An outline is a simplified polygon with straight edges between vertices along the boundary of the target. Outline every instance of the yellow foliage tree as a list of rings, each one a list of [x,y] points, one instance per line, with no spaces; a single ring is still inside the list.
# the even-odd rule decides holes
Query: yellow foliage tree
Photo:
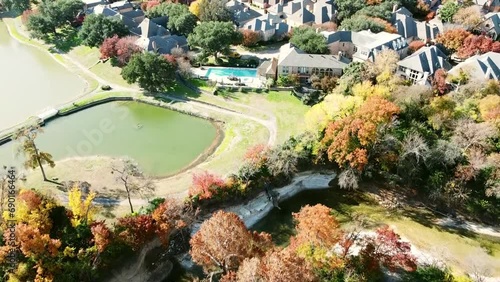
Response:
[[[483,120],[488,121],[493,121],[497,126],[500,125],[500,96],[496,95],[488,95],[480,100],[478,105],[481,116]]]
[[[365,100],[370,97],[377,96],[384,98],[386,98],[390,96],[390,90],[388,86],[379,84],[375,85],[374,85],[369,81],[364,81],[364,82],[354,85],[352,88],[353,95],[361,97]]]
[[[338,94],[331,94],[325,97],[324,101],[315,105],[307,112],[305,116],[306,124],[307,128],[313,132],[319,132],[325,129],[327,125],[330,121],[345,117],[350,114],[356,109],[363,103],[363,99],[360,97],[350,96],[346,96]]]
[[[200,14],[200,4],[205,0],[198,0],[193,2],[192,2],[189,7],[189,11],[197,17],[199,18]]]
[[[96,193],[94,192],[90,192],[85,199],[82,199],[82,195],[81,191],[78,187],[74,187],[70,190],[69,197],[69,207],[72,212],[72,216],[71,221],[72,225],[75,227],[79,225],[84,222],[88,223],[92,222],[96,209],[92,204],[93,200],[95,199]]]

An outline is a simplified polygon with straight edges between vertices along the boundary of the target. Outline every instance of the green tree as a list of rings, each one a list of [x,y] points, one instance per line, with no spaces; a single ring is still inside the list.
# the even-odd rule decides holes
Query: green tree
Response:
[[[454,15],[459,11],[460,7],[456,2],[452,1],[447,1],[441,8],[439,11],[439,16],[442,21],[447,22],[452,22],[453,20]]]
[[[138,82],[141,87],[150,92],[156,92],[163,91],[173,83],[175,79],[175,66],[164,58],[164,57],[155,53],[148,52],[144,53],[134,54],[127,65],[122,69],[121,74],[124,79],[129,83],[133,83]]]
[[[218,53],[228,54],[229,48],[231,44],[238,44],[242,39],[242,35],[234,28],[232,23],[226,22],[201,22],[188,37],[188,42],[190,46],[198,47],[202,49],[201,57],[207,57],[212,54],[216,59]]]
[[[343,29],[353,31],[370,30],[373,32],[377,33],[385,30],[386,26],[382,21],[378,21],[374,18],[364,15],[357,14],[345,20],[341,23],[340,29]]]
[[[20,12],[24,12],[24,11],[29,9],[31,5],[30,0],[2,0],[1,2],[0,0],[0,4],[3,4],[8,10],[12,10]]]
[[[199,12],[200,16],[199,17],[201,21],[206,22],[212,21],[231,22],[233,21],[233,15],[231,11],[227,9],[225,5],[226,1],[220,0],[214,0],[210,1],[206,0],[207,1],[202,1],[199,5]]]
[[[98,15],[92,14],[87,16],[79,32],[79,36],[82,40],[83,44],[92,47],[97,47],[101,45],[105,39],[117,35],[118,37],[122,37],[128,34],[129,32],[127,28],[119,18],[115,17],[107,17],[103,15]]]
[[[35,142],[38,133],[43,132],[43,131],[39,126],[35,125],[31,125],[20,129],[14,134],[14,139],[19,141],[20,143],[19,153],[24,153],[26,160],[25,158],[24,167],[33,169],[39,167],[41,171],[44,181],[53,182],[47,179],[43,164],[47,164],[51,167],[55,166],[52,155],[48,153],[40,151],[37,146]]]
[[[77,14],[77,13],[83,9],[84,3],[80,0],[58,0],[54,1],[43,1],[38,7],[38,13],[31,15],[28,20],[27,27],[33,37],[40,38],[47,38],[47,36],[53,35],[58,36],[58,29],[70,24]]]
[[[195,15],[190,12],[188,6],[181,4],[167,3],[165,2],[152,8],[146,12],[146,15],[151,18],[163,16],[168,16],[167,28],[177,33],[185,35],[189,35],[193,30],[197,23],[197,19]]]
[[[294,29],[290,42],[305,52],[309,53],[318,54],[324,54],[328,52],[327,42],[324,36],[316,32],[314,28],[303,26],[305,27],[298,27]]]
[[[366,6],[366,2],[363,0],[338,0],[335,2],[336,4],[339,12],[338,13],[337,18],[340,22],[347,18],[351,17],[353,15],[358,11],[362,9]]]

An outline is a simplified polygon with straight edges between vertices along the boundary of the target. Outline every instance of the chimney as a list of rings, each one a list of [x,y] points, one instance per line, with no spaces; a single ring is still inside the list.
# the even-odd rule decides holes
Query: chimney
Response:
[[[394,4],[393,7],[393,8],[392,12],[395,13],[398,9],[398,4]]]
[[[339,59],[341,59],[343,55],[343,52],[341,51],[339,51],[338,54]]]

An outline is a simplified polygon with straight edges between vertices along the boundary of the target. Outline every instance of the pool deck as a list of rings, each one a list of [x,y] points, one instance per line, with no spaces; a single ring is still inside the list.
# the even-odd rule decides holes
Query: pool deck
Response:
[[[203,69],[199,68],[192,68],[192,73],[197,76],[205,76],[210,68],[215,69],[240,69],[257,70],[254,68],[244,68],[226,67],[222,67],[202,66]],[[241,82],[246,84],[247,87],[251,87],[260,88],[264,86],[263,82],[257,77],[239,77]],[[233,85],[239,81],[232,81],[228,79],[228,76],[221,76],[214,74],[210,74],[209,80],[214,81],[218,83],[221,83]]]

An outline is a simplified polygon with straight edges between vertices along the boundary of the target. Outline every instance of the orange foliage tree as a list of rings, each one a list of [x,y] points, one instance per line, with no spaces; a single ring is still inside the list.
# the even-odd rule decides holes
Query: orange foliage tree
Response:
[[[447,74],[446,70],[442,69],[438,69],[434,74],[432,82],[433,87],[436,92],[440,95],[442,95],[449,91],[449,86],[446,81],[447,75]]]
[[[436,42],[441,44],[447,48],[453,51],[459,50],[458,49],[463,46],[465,39],[472,35],[471,34],[471,33],[461,28],[457,28],[453,29],[450,29],[441,34],[440,33],[436,39]]]
[[[409,44],[408,48],[411,54],[415,52],[426,45],[425,44],[423,41],[418,40],[414,40]]]
[[[101,253],[104,251],[111,241],[112,237],[112,233],[110,229],[105,225],[104,221],[99,221],[101,222],[94,222],[91,226],[91,232],[93,236],[93,240],[95,245],[96,246],[99,253]]]
[[[225,274],[231,271],[236,271],[241,263],[245,258],[258,257],[263,256],[266,250],[272,246],[270,234],[253,232],[248,230],[243,222],[236,214],[223,211],[218,211],[209,219],[202,224],[198,232],[194,235],[190,241],[191,248],[190,253],[194,262],[202,266],[206,272],[209,272],[218,270]]]
[[[262,258],[260,268],[260,274],[264,281],[282,282],[297,281],[301,281],[306,282],[311,281],[315,281],[315,277],[311,269],[305,261],[287,248],[283,250],[274,250],[267,253],[265,257]]]
[[[242,45],[248,47],[255,46],[261,39],[261,37],[259,33],[248,29],[241,29],[240,31],[242,34],[243,39],[242,41]]]
[[[167,199],[154,210],[152,214],[152,218],[156,221],[157,228],[156,232],[163,244],[167,245],[170,237],[174,232],[187,226],[187,222],[183,208],[179,203],[171,199]]]
[[[341,119],[332,122],[327,126],[325,134],[321,142],[327,149],[327,153],[329,161],[334,161],[341,167],[349,166],[360,171],[362,171],[368,162],[368,150],[377,137],[377,129],[382,125],[387,123],[391,120],[392,116],[398,114],[400,110],[395,104],[380,97],[376,96],[367,99],[362,106],[351,115]]]
[[[314,206],[305,205],[298,213],[293,213],[293,217],[297,223],[295,228],[298,234],[292,240],[297,244],[304,244],[302,243],[311,244],[317,246],[324,246],[328,248],[333,246],[340,241],[342,234],[339,228],[339,224],[335,218],[331,214],[332,210],[324,205],[318,204]]]

